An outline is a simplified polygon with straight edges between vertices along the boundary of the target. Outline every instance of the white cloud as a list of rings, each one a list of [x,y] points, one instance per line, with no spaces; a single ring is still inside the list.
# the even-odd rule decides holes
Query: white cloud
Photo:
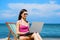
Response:
[[[7,18],[8,19],[16,16],[18,14],[14,13],[12,13],[14,12],[10,10],[6,10],[2,11],[2,9],[0,12],[2,12],[0,15],[0,19],[2,16],[2,20],[3,19]]]
[[[49,1],[49,3],[43,4],[39,4],[35,3],[31,4],[30,2],[30,4],[26,3],[9,3],[8,6],[11,10],[6,11],[4,12],[3,10],[4,13],[0,15],[6,18],[10,18],[18,15],[17,14],[17,13],[14,12],[17,11],[18,11],[18,14],[20,10],[24,8],[28,10],[29,15],[34,16],[38,16],[44,18],[44,17],[48,17],[49,16],[50,17],[58,15],[59,13],[56,12],[55,14],[54,10],[56,10],[60,9],[60,5],[54,3],[57,1]],[[14,10],[15,10],[16,11],[14,11]]]
[[[59,13],[58,11],[57,16],[60,16],[60,12]]]
[[[15,14],[5,13],[0,15],[3,16],[7,18],[13,17],[17,15]]]
[[[39,15],[41,17],[46,17],[51,16],[55,16],[55,14],[59,14],[52,11],[60,9],[60,5],[56,4],[55,5],[55,1],[50,1],[50,3],[43,4],[39,4],[33,3],[33,4],[21,3],[10,3],[9,2],[8,7],[15,10],[20,10],[24,8],[27,9],[31,16],[32,15]],[[36,10],[36,11],[35,12],[35,10]]]
[[[10,7],[8,8],[15,9],[23,9],[21,8],[30,9],[38,9],[42,11],[51,10],[53,10],[60,9],[60,5],[51,3],[50,4],[46,3],[48,4],[33,4],[21,3],[11,3],[7,5]]]

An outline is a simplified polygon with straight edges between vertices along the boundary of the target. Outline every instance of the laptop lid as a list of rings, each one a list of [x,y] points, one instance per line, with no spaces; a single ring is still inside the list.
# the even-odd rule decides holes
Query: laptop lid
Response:
[[[30,32],[39,32],[40,33],[42,29],[44,23],[42,22],[32,22],[32,24],[30,28]]]

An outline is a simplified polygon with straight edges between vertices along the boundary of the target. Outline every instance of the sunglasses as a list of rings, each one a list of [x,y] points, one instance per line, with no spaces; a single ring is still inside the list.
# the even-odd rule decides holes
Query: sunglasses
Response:
[[[29,15],[26,13],[24,13],[24,15]]]

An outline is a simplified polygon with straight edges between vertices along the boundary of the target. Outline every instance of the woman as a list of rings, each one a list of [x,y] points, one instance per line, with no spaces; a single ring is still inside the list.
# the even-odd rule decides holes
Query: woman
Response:
[[[16,27],[16,32],[19,36],[20,39],[20,36],[25,36],[21,38],[24,38],[26,36],[31,35],[31,38],[34,38],[34,40],[42,40],[38,32],[36,32],[30,33],[29,30],[29,23],[26,19],[26,18],[28,14],[27,15],[27,10],[26,9],[22,9],[19,14],[18,20],[16,24],[17,28]]]

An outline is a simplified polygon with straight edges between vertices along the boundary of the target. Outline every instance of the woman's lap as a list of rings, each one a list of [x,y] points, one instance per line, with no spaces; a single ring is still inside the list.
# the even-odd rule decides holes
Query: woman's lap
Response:
[[[17,38],[19,39],[20,37],[24,38],[28,37],[28,36],[33,34],[33,31],[32,33],[28,32],[28,33],[20,35],[19,33]]]

